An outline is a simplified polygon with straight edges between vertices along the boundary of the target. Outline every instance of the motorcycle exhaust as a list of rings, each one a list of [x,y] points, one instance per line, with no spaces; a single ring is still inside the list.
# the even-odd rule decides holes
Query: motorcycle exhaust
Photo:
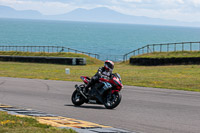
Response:
[[[86,99],[88,99],[86,95],[85,97],[85,95],[82,91],[80,87],[77,85],[75,85],[76,90]]]

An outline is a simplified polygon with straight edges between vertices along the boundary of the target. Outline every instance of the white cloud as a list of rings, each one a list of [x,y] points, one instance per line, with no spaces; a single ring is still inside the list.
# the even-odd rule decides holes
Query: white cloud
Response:
[[[178,3],[183,4],[185,3],[184,0],[177,0]]]
[[[200,13],[200,9],[194,7],[194,2],[196,6],[199,4],[200,4],[200,0],[157,0],[144,0],[140,3],[130,3],[124,6],[112,6],[111,8],[122,13],[130,15],[140,16],[144,16],[156,18],[169,19],[183,21],[189,21],[187,22],[196,21],[200,21]]]
[[[27,9],[37,10],[44,14],[49,15],[65,13],[70,11],[76,8],[84,8],[89,9],[97,7],[107,7],[119,12],[130,15],[143,16],[158,18],[172,19],[184,21],[200,21],[200,0],[0,0],[0,5],[5,5],[9,6],[18,10],[29,10]]]
[[[200,0],[190,0],[195,7],[199,7],[200,5]]]
[[[142,0],[122,0],[125,2],[142,2]]]

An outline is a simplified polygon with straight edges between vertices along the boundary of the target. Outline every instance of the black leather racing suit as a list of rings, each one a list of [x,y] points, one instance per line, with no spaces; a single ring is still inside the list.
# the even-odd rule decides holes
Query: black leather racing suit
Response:
[[[105,71],[107,70],[103,67],[100,67],[97,72],[91,79],[85,88],[87,91],[89,88],[90,87],[96,83],[98,82],[99,78],[103,77],[104,78],[109,78],[107,79],[111,78],[112,74],[113,73],[109,71]]]

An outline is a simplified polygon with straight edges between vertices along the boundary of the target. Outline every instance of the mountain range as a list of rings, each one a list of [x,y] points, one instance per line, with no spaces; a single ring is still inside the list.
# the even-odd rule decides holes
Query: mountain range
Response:
[[[114,23],[118,23],[137,24],[156,25],[160,25],[177,26],[191,26],[196,27],[194,26],[200,27],[200,22],[184,22],[173,20],[167,20],[163,19],[146,17],[142,16],[136,16],[126,15],[115,11],[108,8],[102,7],[91,9],[90,10],[79,8],[67,13],[58,15],[44,15],[37,11],[33,10],[16,10],[10,7],[6,6],[1,6],[0,4],[0,18],[11,18],[30,19],[36,19],[55,20],[60,20],[73,21],[92,22]]]

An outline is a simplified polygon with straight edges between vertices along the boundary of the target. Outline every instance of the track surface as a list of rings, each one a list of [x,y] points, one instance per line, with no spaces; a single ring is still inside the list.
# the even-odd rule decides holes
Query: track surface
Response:
[[[151,88],[136,87],[128,86],[124,86],[122,93],[122,101],[116,109],[112,110],[108,110],[103,107],[105,106],[99,105],[85,104],[80,107],[74,107],[71,102],[71,95],[74,90],[74,84],[82,84],[78,82],[55,81],[45,80],[32,79],[28,79],[10,78],[0,77],[0,103],[15,106],[26,108],[30,108],[36,110],[44,112],[63,116],[78,119],[92,122],[100,124],[107,125],[117,128],[124,129],[131,131],[137,132],[152,133],[200,133],[200,93],[194,92],[189,92],[172,90]]]

